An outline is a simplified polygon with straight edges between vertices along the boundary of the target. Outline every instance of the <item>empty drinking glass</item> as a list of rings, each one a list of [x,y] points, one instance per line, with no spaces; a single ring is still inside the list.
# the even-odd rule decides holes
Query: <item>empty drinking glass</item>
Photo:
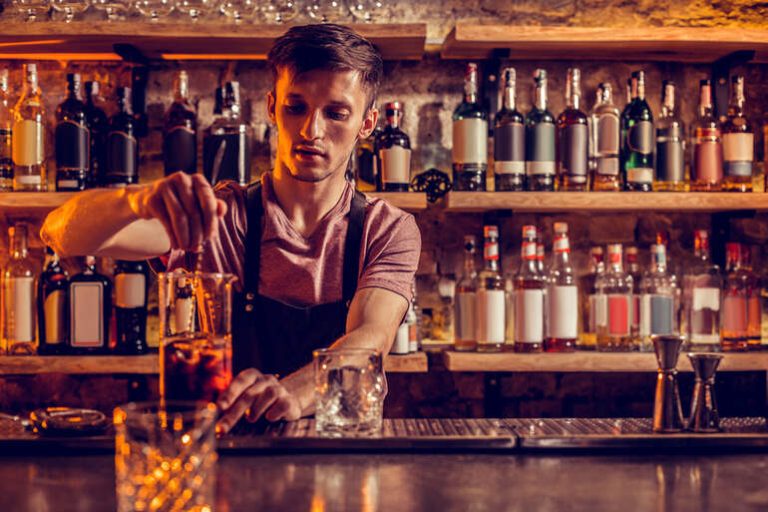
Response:
[[[336,22],[344,20],[349,14],[347,7],[343,0],[309,0],[305,9],[307,16],[314,21],[319,23]]]
[[[91,0],[94,8],[105,13],[108,21],[115,21],[123,17],[127,11],[128,7],[128,0]]]
[[[299,0],[266,0],[261,6],[259,10],[259,20],[267,23],[287,23],[293,20],[298,15],[301,10]]]
[[[75,19],[75,17],[85,11],[90,5],[87,0],[50,0],[51,5],[55,13],[60,13],[63,17],[65,22],[69,23]]]
[[[190,16],[193,21],[197,21],[198,19],[207,15],[213,8],[215,4],[213,0],[177,0],[175,4],[177,11]]]
[[[173,0],[136,0],[135,7],[142,15],[148,18],[153,22],[157,22],[162,17],[167,17],[174,8],[174,4]]]
[[[16,11],[26,21],[42,21],[47,19],[51,7],[48,0],[13,0],[13,4]]]
[[[350,0],[349,9],[355,19],[368,23],[378,21],[378,19],[382,14],[384,8],[384,4],[383,0]]]
[[[256,0],[223,0],[220,5],[220,9],[223,14],[237,23],[241,22],[244,20],[251,20],[257,10],[258,5]]]

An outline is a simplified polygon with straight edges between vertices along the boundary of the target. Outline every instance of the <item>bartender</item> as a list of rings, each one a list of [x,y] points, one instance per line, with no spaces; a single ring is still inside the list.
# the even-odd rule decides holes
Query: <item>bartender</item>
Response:
[[[275,42],[268,57],[275,83],[267,98],[268,115],[277,130],[277,148],[274,169],[246,188],[229,181],[212,188],[202,175],[174,174],[150,184],[115,190],[90,190],[77,195],[46,217],[41,236],[60,256],[94,255],[125,259],[159,259],[168,270],[181,267],[194,270],[197,248],[203,245],[203,270],[232,273],[237,276],[234,318],[233,359],[236,376],[217,402],[222,412],[218,427],[227,432],[244,414],[248,420],[294,420],[314,412],[313,350],[320,347],[377,349],[387,354],[411,298],[411,286],[420,253],[420,233],[413,217],[381,200],[363,196],[346,177],[346,168],[358,139],[369,137],[379,119],[375,103],[383,68],[381,56],[371,43],[348,28],[327,24],[292,28]]]

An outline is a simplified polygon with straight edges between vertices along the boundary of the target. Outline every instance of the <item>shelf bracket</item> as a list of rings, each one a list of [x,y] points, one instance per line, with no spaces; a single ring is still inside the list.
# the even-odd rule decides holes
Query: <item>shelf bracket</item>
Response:
[[[726,117],[729,98],[729,81],[732,68],[742,65],[754,59],[755,55],[755,50],[740,50],[729,54],[719,59],[713,63],[712,72],[713,103],[715,110],[715,117],[722,120]]]

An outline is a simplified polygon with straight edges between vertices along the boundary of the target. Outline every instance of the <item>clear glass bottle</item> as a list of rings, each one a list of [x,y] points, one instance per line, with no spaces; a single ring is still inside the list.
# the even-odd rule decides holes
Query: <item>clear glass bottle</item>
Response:
[[[712,90],[710,80],[700,80],[698,115],[692,126],[693,151],[690,184],[690,191],[719,191],[722,185],[723,175],[723,153],[722,138],[719,124],[715,117],[712,102]]]
[[[638,247],[634,246],[628,246],[625,250],[625,267],[627,272],[633,279],[631,311],[631,319],[630,319],[633,335],[639,332],[640,320],[640,308],[641,298],[640,285],[642,278],[642,270],[640,269]]]
[[[625,190],[630,191],[651,191],[654,178],[654,125],[652,112],[645,98],[645,75],[643,71],[632,72],[631,83],[631,101],[624,110],[622,114],[621,133],[622,144],[621,159],[622,176]]]
[[[174,101],[166,112],[164,120],[163,141],[164,172],[166,176],[175,172],[180,171],[189,174],[195,174],[197,170],[197,116],[194,108],[189,99],[189,77],[187,71],[181,70],[176,75],[174,82]]]
[[[241,118],[241,107],[239,82],[226,82],[222,92],[221,115],[217,117],[205,133],[203,147],[203,166],[204,174],[212,185],[224,180],[233,180],[244,186],[251,182],[251,152],[253,137],[251,127]]]
[[[731,82],[731,94],[726,121],[721,126],[723,141],[724,176],[722,189],[726,191],[747,192],[752,192],[752,176],[754,156],[754,134],[751,124],[745,115],[744,110],[745,97],[744,90],[744,76],[733,76]]]
[[[694,261],[683,279],[683,317],[686,328],[685,332],[687,336],[687,351],[720,351],[720,296],[723,285],[719,267],[710,260],[709,235],[706,230],[696,230],[694,244]]]
[[[9,192],[13,190],[13,170],[12,147],[12,130],[14,121],[9,88],[9,74],[8,69],[0,69],[0,192]]]
[[[116,342],[116,352],[128,355],[136,355],[148,352],[148,348],[146,332],[147,318],[147,305],[149,278],[149,270],[145,261],[136,261],[116,260],[114,274],[114,305],[117,337]]]
[[[579,68],[569,68],[567,73],[566,92],[566,108],[559,116],[557,122],[557,135],[559,152],[558,165],[558,189],[566,191],[585,191],[589,189],[588,178],[588,161],[589,133],[587,116],[581,110],[581,74]]]
[[[377,159],[379,170],[377,174],[377,190],[389,192],[407,192],[410,186],[411,174],[411,148],[409,136],[400,128],[403,115],[403,104],[398,101],[385,104],[384,109],[386,120],[386,124],[383,130],[378,136],[376,141]]]
[[[36,329],[36,281],[37,271],[28,254],[28,226],[22,222],[9,227],[10,257],[2,275],[3,279],[3,302],[2,313],[3,339],[5,343],[5,350],[8,355],[33,355],[37,352]]]
[[[485,225],[484,230],[484,268],[478,273],[475,305],[475,334],[478,352],[500,352],[504,346],[506,325],[505,313],[506,307],[505,303],[506,297],[505,283],[499,268],[499,236],[498,227],[494,225]]]
[[[89,176],[90,180],[88,184],[88,188],[99,186],[103,181],[106,168],[106,155],[107,147],[106,140],[109,128],[109,124],[108,119],[103,109],[98,106],[101,102],[99,97],[100,85],[98,81],[87,81],[85,84],[85,109],[87,122],[90,132],[90,167],[91,171]]]
[[[479,85],[478,68],[476,63],[467,63],[464,84],[464,99],[457,107],[453,114],[453,142],[452,151],[453,173],[453,190],[460,191],[486,191],[487,152],[488,148],[488,114],[482,106],[479,99]]]
[[[545,246],[541,241],[537,241],[536,250],[536,267],[538,272],[542,277],[545,283],[544,292],[544,305],[543,314],[544,336],[545,342],[549,332],[549,313],[548,288],[549,270],[545,264]]]
[[[58,107],[56,113],[57,124],[55,129],[56,187],[56,191],[79,191],[84,190],[91,179],[90,174],[90,150],[91,146],[90,135],[85,108],[81,95],[81,77],[79,73],[67,73],[68,97]]]
[[[555,191],[556,156],[556,132],[555,119],[548,109],[547,80],[547,72],[543,69],[537,69],[534,73],[534,104],[531,110],[527,115],[525,120],[526,126],[526,189],[530,191]]]
[[[752,251],[750,246],[742,244],[741,249],[741,266],[745,275],[745,280],[747,287],[747,308],[748,312],[747,335],[748,350],[761,350],[761,319],[760,296],[760,281],[753,268],[751,255]]]
[[[547,338],[544,344],[544,351],[549,352],[572,352],[575,348],[578,336],[579,308],[579,297],[578,288],[570,260],[570,245],[568,235],[568,224],[557,221],[554,225],[553,255],[552,264],[549,273],[547,297],[549,326]]]
[[[596,299],[596,327],[597,351],[633,351],[637,348],[631,325],[633,282],[632,276],[624,271],[623,264],[622,244],[610,244],[608,248],[608,265],[605,272],[598,281],[598,287]]]
[[[582,305],[581,316],[581,325],[577,347],[581,350],[595,350],[596,346],[596,304],[597,284],[598,278],[605,272],[604,255],[603,247],[595,246],[590,249],[590,264],[588,273],[582,276],[579,281],[580,303]]]
[[[515,302],[515,331],[514,348],[515,352],[539,352],[543,351],[544,335],[544,294],[546,287],[546,280],[544,275],[539,272],[537,261],[537,230],[535,226],[525,225],[522,231],[523,240],[521,251],[521,263],[514,280]]]
[[[475,255],[477,244],[475,236],[467,235],[464,239],[464,263],[463,272],[457,283],[455,295],[455,310],[454,347],[456,351],[473,351],[477,349],[477,342],[475,336],[475,308],[477,285],[477,274],[475,266]]]
[[[57,355],[66,354],[69,347],[69,337],[67,306],[67,296],[69,285],[69,277],[66,271],[61,265],[59,257],[50,248],[46,248],[46,260],[43,271],[40,277],[38,291],[38,325],[39,341],[38,354],[43,355]]]
[[[600,83],[598,86],[596,103],[589,117],[590,127],[590,167],[592,171],[592,191],[618,191],[622,189],[621,175],[619,171],[620,133],[620,113],[618,109],[613,103],[613,95],[611,83]]]
[[[121,87],[116,90],[117,96],[118,112],[112,116],[109,122],[109,130],[107,138],[106,167],[103,177],[103,185],[114,188],[139,183],[139,146],[136,132],[137,128],[131,105],[131,89],[127,87]]]
[[[723,351],[742,351],[748,348],[747,336],[748,320],[748,298],[749,294],[747,278],[741,267],[741,246],[737,243],[726,243],[726,271],[722,294],[721,341]]]
[[[641,351],[652,351],[651,335],[669,335],[679,333],[675,304],[677,291],[675,281],[667,270],[666,247],[661,244],[653,244],[651,248],[651,266],[649,270],[643,277],[640,284],[641,299],[640,310],[640,329],[639,334]]]
[[[12,145],[12,156],[14,164],[14,191],[45,191],[47,187],[45,136],[45,115],[42,93],[38,84],[37,64],[24,64],[23,69],[25,80],[21,95],[14,110],[14,117]]]
[[[677,90],[673,81],[664,81],[662,88],[662,104],[661,113],[656,125],[656,157],[657,165],[656,180],[652,188],[657,191],[670,191],[681,192],[687,190],[687,183],[685,177],[685,128],[677,108]]]
[[[422,325],[421,318],[421,309],[418,303],[418,297],[417,293],[416,280],[412,281],[412,296],[406,317],[406,321],[408,325],[408,329],[409,353],[415,353],[419,351],[421,347],[422,335],[421,329]]]
[[[512,67],[503,69],[502,92],[502,107],[495,116],[494,140],[494,174],[496,191],[524,191],[525,179],[525,121],[523,115],[517,110],[516,101],[516,71]]]
[[[68,296],[69,300],[70,336],[69,335],[71,353],[82,354],[101,354],[109,352],[109,336],[112,307],[112,284],[107,277],[97,272],[95,256],[86,256],[85,261],[85,266],[82,272],[71,277]]]

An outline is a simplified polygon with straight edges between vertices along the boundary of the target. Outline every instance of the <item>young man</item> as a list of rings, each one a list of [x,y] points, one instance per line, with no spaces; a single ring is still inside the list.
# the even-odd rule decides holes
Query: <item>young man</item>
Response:
[[[345,178],[346,167],[358,139],[370,135],[379,117],[374,105],[382,71],[381,57],[370,43],[347,28],[331,25],[293,27],[275,43],[268,57],[274,76],[274,89],[267,94],[269,117],[278,130],[275,168],[258,183],[247,188],[228,182],[213,190],[201,175],[175,174],[151,184],[116,190],[93,190],[79,194],[48,216],[42,230],[42,239],[62,256],[94,254],[125,259],[160,258],[168,268],[194,268],[195,251],[204,241],[203,270],[234,273],[239,279],[234,312],[233,362],[237,375],[218,403],[221,410],[220,429],[229,430],[240,417],[295,420],[314,411],[312,350],[321,347],[365,347],[387,352],[408,306],[411,285],[420,252],[420,234],[413,217],[380,200],[365,198]]]

